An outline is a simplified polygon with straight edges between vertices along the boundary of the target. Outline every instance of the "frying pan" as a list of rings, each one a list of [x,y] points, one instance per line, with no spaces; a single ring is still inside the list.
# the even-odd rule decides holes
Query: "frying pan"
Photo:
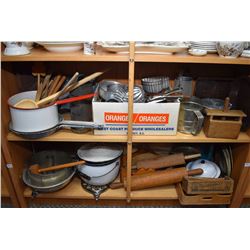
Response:
[[[92,122],[76,121],[63,120],[62,117],[61,118],[58,124],[55,126],[45,130],[29,132],[16,131],[13,127],[12,123],[10,122],[9,126],[9,130],[14,133],[22,137],[29,139],[37,139],[45,137],[50,135],[54,133],[60,129],[61,128],[90,128],[97,129],[102,128],[102,125],[97,125]]]

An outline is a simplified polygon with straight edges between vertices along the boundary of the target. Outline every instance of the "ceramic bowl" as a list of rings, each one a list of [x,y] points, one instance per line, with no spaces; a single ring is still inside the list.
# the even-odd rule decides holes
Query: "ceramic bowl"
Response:
[[[14,56],[25,55],[30,54],[30,52],[28,48],[26,46],[24,42],[6,42],[4,43],[6,47],[4,51],[4,55],[10,56]]]
[[[244,49],[245,45],[245,43],[243,42],[217,42],[216,44],[216,48],[219,55],[223,57],[232,58],[236,58],[241,55]]]
[[[83,43],[81,42],[38,42],[38,44],[42,45],[45,49],[51,52],[60,53],[68,53],[77,51],[83,48]]]

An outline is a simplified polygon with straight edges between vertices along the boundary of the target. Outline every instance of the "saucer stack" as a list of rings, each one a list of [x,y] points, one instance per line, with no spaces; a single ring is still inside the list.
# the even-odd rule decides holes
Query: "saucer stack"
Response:
[[[241,53],[241,57],[245,57],[250,58],[250,49],[246,49],[248,50],[243,50],[242,55]]]
[[[212,41],[203,41],[199,42],[190,42],[190,47],[191,49],[195,49],[204,50],[208,52],[206,53],[217,53],[216,44],[216,42]]]

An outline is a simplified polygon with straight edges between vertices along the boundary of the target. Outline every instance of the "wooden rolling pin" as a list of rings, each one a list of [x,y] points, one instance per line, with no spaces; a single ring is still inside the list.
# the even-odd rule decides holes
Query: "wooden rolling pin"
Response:
[[[138,190],[155,187],[168,185],[178,183],[182,181],[183,177],[187,176],[191,176],[200,174],[204,173],[202,169],[196,169],[188,171],[183,167],[184,168],[169,169],[161,171],[156,171],[151,173],[140,175],[132,176],[131,179],[131,190]],[[110,185],[110,189],[115,189],[123,187],[127,188],[127,184],[125,180],[124,183],[114,183]]]
[[[197,158],[201,156],[201,154],[186,155],[186,156],[182,153],[177,153],[179,154],[174,154],[165,156],[161,156],[154,159],[148,160],[144,160],[138,161],[136,165],[138,169],[139,168],[151,168],[156,169],[163,168],[167,167],[174,166],[182,165],[186,163],[185,160]]]

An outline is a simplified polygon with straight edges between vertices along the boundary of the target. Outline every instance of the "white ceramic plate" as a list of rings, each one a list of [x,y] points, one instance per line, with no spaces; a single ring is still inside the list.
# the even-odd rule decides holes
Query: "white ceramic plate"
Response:
[[[206,50],[194,49],[190,49],[188,50],[189,54],[190,54],[194,56],[203,56],[207,54],[207,51]]]
[[[223,149],[222,150],[223,154],[226,164],[227,176],[228,174],[228,169],[232,167],[229,166],[231,165],[230,160],[230,158],[228,150],[225,148]]]
[[[188,47],[187,45],[177,46],[171,46],[159,45],[155,45],[151,44],[153,45],[136,45],[135,47],[135,51],[138,52],[148,51],[149,52],[156,52],[173,53],[183,52],[187,51]]]
[[[129,51],[129,46],[127,45],[117,45],[113,46],[105,45],[101,45],[101,47],[107,51],[117,53],[124,52],[128,53]]]
[[[250,53],[245,53],[243,50],[243,54],[242,52],[241,57],[243,57],[250,58]]]
[[[83,48],[83,43],[81,42],[44,42],[40,43],[40,41],[38,44],[42,45],[45,49],[51,52],[62,53],[72,52],[77,51]]]
[[[231,174],[231,173],[233,166],[233,156],[231,146],[228,146],[229,153],[230,157],[230,160],[231,164],[229,170],[228,168],[228,173],[227,173],[229,177]]]
[[[159,53],[157,54],[165,53],[169,54],[170,53],[174,53],[183,52],[187,51],[188,47],[187,45],[179,46],[168,46],[162,45],[148,44],[142,45],[144,44],[137,44],[139,45],[135,45],[135,52],[138,53]],[[128,53],[129,51],[129,45],[121,45],[115,46],[101,45],[102,48],[110,52],[123,53]]]

